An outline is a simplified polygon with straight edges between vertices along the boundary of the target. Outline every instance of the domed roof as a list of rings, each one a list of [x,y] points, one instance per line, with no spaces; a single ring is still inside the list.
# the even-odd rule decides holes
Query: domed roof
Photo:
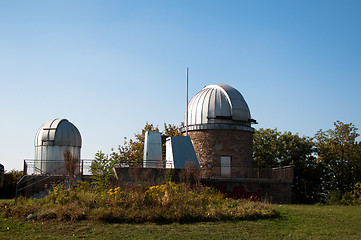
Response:
[[[246,102],[239,91],[226,84],[213,84],[205,87],[192,98],[188,105],[188,130],[211,129],[236,129],[254,131],[251,127],[251,122],[256,122],[251,117],[250,111]]]
[[[68,146],[81,147],[82,141],[80,133],[78,129],[71,123],[66,119],[54,119],[48,121],[41,126],[38,131],[36,135],[35,142],[35,146],[55,145],[58,146]]]

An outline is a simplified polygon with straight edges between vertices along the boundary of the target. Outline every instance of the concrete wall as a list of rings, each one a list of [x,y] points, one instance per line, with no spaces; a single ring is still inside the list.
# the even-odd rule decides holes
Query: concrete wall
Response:
[[[195,177],[191,174],[187,174],[184,170],[176,169],[169,171],[168,169],[132,168],[116,168],[116,174],[122,183],[132,183],[163,184],[166,180],[172,179],[172,181],[177,182],[187,181],[191,183],[198,181],[205,185],[214,187],[224,193],[229,197],[236,198],[243,198],[255,200],[266,200],[275,203],[291,203],[292,201],[291,189],[292,185],[292,180],[262,179],[241,178],[227,179],[202,179]],[[194,170],[195,175],[198,173]]]

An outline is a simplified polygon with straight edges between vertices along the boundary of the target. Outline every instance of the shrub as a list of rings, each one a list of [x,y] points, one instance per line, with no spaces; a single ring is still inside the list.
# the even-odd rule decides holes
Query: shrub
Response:
[[[92,174],[92,178],[94,186],[97,191],[101,191],[106,188],[110,186],[112,181],[114,181],[114,175],[113,168],[116,164],[116,160],[112,158],[100,151],[95,155],[95,159],[94,161],[90,167],[90,170]]]
[[[184,184],[178,184],[168,181],[166,184],[146,187],[140,185],[121,188],[119,187],[95,191],[88,183],[80,182],[71,190],[60,185],[55,187],[45,198],[40,200],[20,198],[17,204],[9,204],[5,206],[0,206],[1,216],[8,217],[19,217],[42,220],[53,219],[64,221],[69,221],[91,219],[112,222],[182,222],[197,221],[220,220],[228,220],[263,217],[269,217],[275,214],[269,204],[258,202],[252,202],[243,200],[227,199],[220,193],[212,188],[199,186],[192,188]]]
[[[337,190],[333,190],[329,192],[327,200],[328,204],[333,205],[341,204],[340,203],[340,199],[341,201],[342,196],[340,192],[340,191]]]
[[[8,172],[5,172],[4,177],[4,184],[2,188],[0,188],[0,198],[8,199],[13,198],[15,197],[16,187],[17,182],[19,181],[23,174],[23,172],[21,171],[12,170]]]
[[[361,205],[361,183],[359,182],[353,186],[351,191],[349,192],[347,192],[343,195],[341,200],[340,201],[341,204],[346,205]]]

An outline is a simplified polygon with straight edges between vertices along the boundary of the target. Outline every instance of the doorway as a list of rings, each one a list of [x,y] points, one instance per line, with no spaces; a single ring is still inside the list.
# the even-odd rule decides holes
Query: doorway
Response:
[[[231,176],[231,156],[221,156],[221,177],[224,178],[230,178]]]

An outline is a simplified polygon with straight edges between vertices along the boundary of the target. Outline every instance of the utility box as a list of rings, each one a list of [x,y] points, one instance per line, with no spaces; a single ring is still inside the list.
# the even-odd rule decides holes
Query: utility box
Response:
[[[197,168],[199,168],[199,163],[196,154],[194,150],[193,145],[189,136],[179,136],[175,137],[168,137],[166,141],[166,168],[179,169],[185,169],[187,166],[187,164],[191,164]]]
[[[162,150],[161,135],[159,132],[147,131],[146,130],[145,137],[144,150],[143,163],[143,167],[146,168],[163,168],[162,155]]]

